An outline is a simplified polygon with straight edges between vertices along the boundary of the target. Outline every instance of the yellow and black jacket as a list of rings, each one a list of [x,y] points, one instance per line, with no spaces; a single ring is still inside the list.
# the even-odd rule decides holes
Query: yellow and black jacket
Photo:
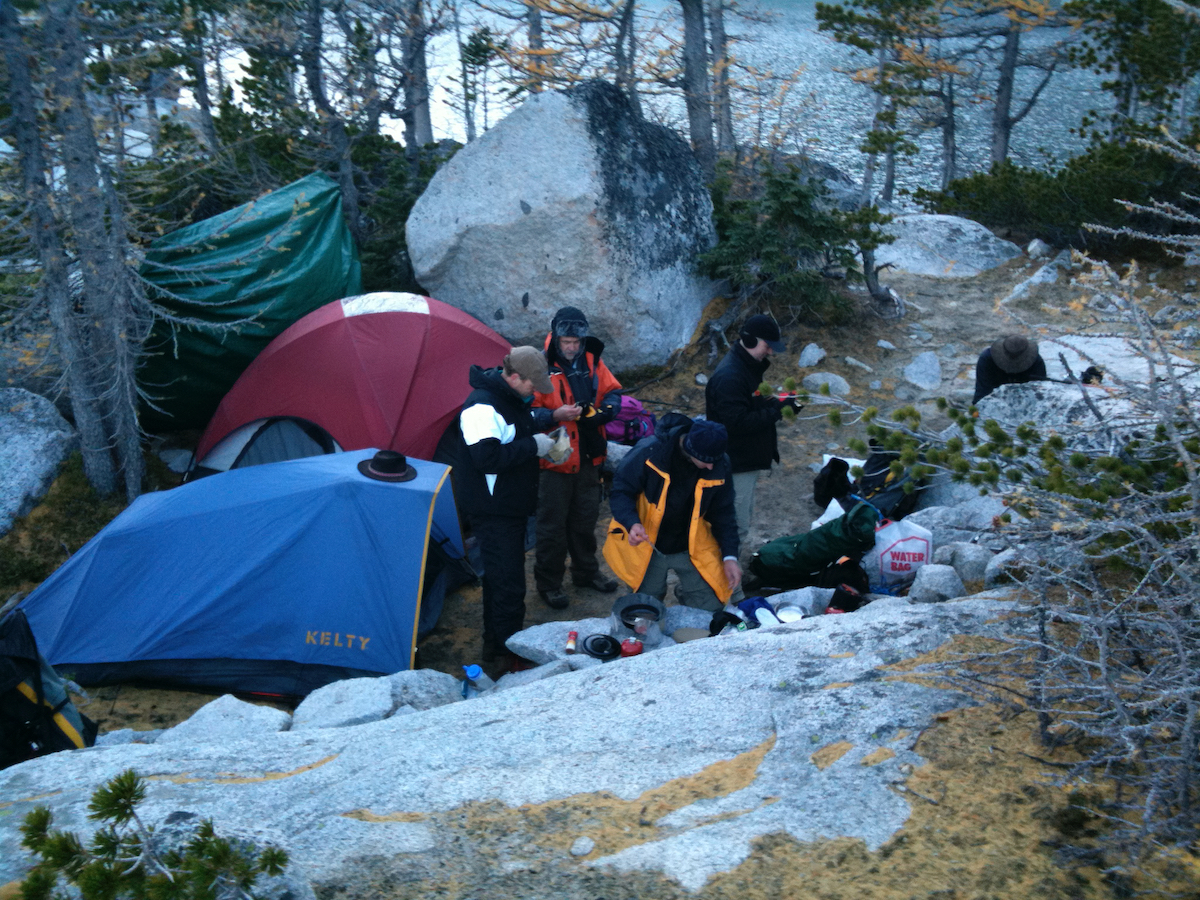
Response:
[[[615,574],[634,590],[641,584],[653,554],[671,486],[670,472],[672,454],[681,452],[678,441],[692,427],[691,419],[673,412],[663,418],[656,434],[639,442],[622,461],[614,478],[610,499],[613,516],[604,548],[604,557]],[[722,563],[725,557],[737,557],[739,548],[730,463],[726,455],[712,469],[701,473],[695,487],[687,544],[690,558],[697,570],[722,601],[727,600],[731,594]],[[628,531],[640,521],[650,540],[635,547],[629,544]]]

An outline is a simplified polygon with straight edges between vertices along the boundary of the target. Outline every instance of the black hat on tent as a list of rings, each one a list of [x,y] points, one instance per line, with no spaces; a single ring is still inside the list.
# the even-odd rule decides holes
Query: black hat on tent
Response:
[[[408,465],[406,457],[399,452],[388,450],[379,450],[372,459],[359,461],[357,468],[362,474],[374,479],[389,482],[405,482],[410,481],[416,477],[416,469]]]

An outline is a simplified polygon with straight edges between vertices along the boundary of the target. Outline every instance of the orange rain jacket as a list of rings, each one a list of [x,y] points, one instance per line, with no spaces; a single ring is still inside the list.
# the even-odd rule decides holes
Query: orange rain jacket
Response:
[[[572,474],[580,471],[581,460],[587,460],[590,465],[601,465],[607,454],[607,440],[603,432],[604,426],[613,419],[614,411],[605,407],[606,397],[621,389],[620,383],[600,358],[604,345],[599,339],[589,336],[585,340],[582,348],[592,380],[594,397],[592,404],[595,411],[592,416],[562,423],[567,430],[573,451],[564,463],[556,465],[545,459],[540,460],[541,469]],[[553,335],[546,335],[545,352],[550,365],[549,372],[553,388],[549,394],[536,393],[532,405],[553,411],[561,406],[574,404],[576,400],[565,370],[568,364],[559,357]],[[590,434],[581,434],[581,428],[591,430]]]

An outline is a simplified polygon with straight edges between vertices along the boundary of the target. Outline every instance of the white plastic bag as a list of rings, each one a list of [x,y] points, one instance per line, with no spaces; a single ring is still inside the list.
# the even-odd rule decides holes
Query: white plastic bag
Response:
[[[862,560],[872,592],[892,594],[912,582],[918,569],[932,560],[932,535],[929,530],[907,520],[895,521],[885,520],[876,525],[875,546]]]
[[[814,530],[822,525],[841,517],[846,511],[835,498],[829,504],[821,516],[812,522],[810,526],[810,530]]]

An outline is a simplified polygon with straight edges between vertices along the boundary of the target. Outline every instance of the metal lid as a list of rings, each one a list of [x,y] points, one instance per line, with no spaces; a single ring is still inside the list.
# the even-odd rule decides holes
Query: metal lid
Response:
[[[615,659],[620,655],[621,649],[620,643],[613,637],[607,634],[598,633],[585,636],[580,644],[580,650],[590,656],[605,661],[609,661]]]

